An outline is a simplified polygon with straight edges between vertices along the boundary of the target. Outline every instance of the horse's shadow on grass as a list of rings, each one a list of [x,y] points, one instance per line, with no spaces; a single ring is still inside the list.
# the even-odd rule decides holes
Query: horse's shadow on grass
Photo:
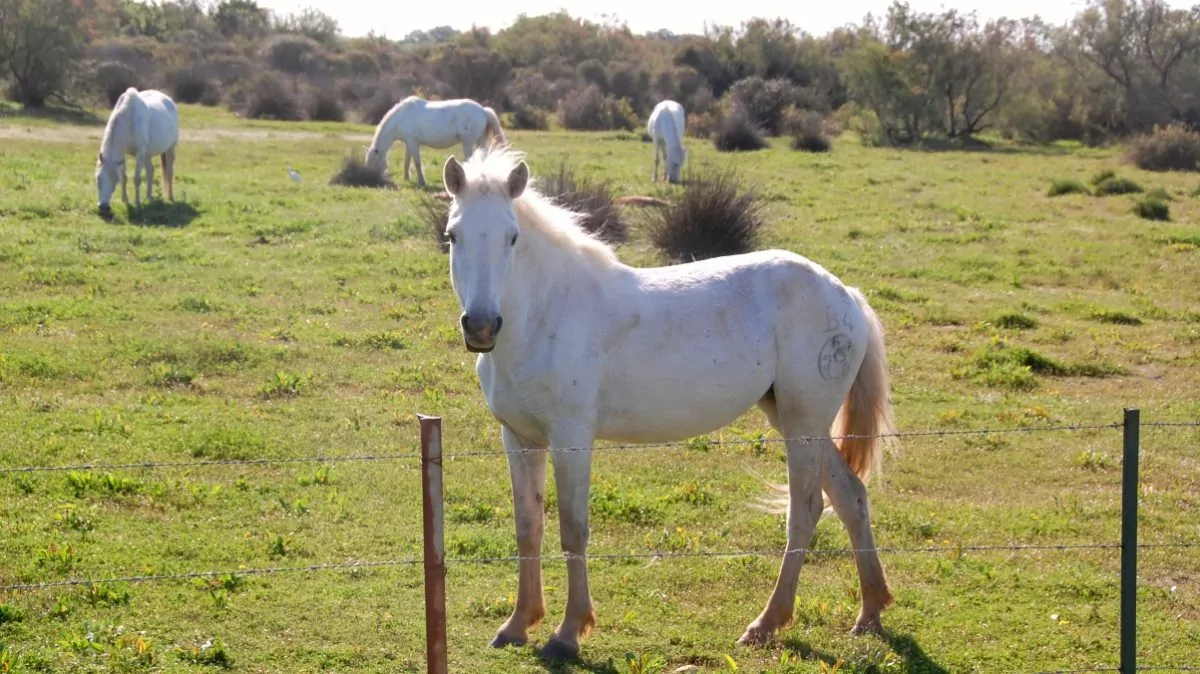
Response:
[[[906,671],[917,672],[921,674],[949,674],[949,670],[932,660],[909,634],[899,634],[885,629],[878,637],[903,659]],[[819,660],[832,667],[841,659],[828,652],[816,649],[810,643],[793,637],[782,640],[784,646],[798,654],[801,658]]]
[[[128,205],[127,216],[130,224],[147,227],[182,228],[188,226],[198,216],[199,211],[189,203],[180,201],[165,202],[160,200],[156,200],[137,206],[132,204]]]

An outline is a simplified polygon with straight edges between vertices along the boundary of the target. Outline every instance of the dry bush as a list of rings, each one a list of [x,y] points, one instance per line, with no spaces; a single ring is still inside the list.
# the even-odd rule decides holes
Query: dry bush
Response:
[[[713,134],[713,145],[720,152],[756,151],[767,148],[768,144],[764,137],[762,131],[753,122],[748,114],[741,108],[736,105],[719,119]]]
[[[523,103],[516,103],[508,117],[506,128],[518,130],[544,131],[549,129],[549,122],[548,115],[545,111]]]
[[[683,263],[710,258],[751,252],[758,247],[759,233],[764,221],[764,203],[753,190],[743,191],[737,174],[731,169],[704,169],[697,176],[689,176],[682,196],[665,207],[654,211],[648,224],[651,242],[674,263]]]
[[[628,102],[623,99],[619,100],[604,94],[596,85],[589,85],[585,88],[571,91],[559,102],[557,113],[560,122],[565,129],[589,131],[608,130],[633,130],[640,124]]]
[[[427,193],[423,193],[419,200],[420,216],[424,221],[435,244],[442,253],[448,253],[450,244],[446,235],[449,213],[449,201],[435,197]]]
[[[825,131],[822,117],[819,113],[809,110],[800,110],[793,108],[786,114],[784,123],[787,131],[792,137],[791,145],[793,149],[811,152],[827,152],[831,150],[832,143]]]
[[[1200,134],[1187,128],[1180,124],[1174,123],[1166,126],[1156,126],[1152,132],[1138,136],[1129,143],[1127,158],[1141,169],[1153,171],[1193,171],[1200,170]]]
[[[347,155],[343,158],[342,167],[330,180],[328,184],[349,187],[389,188],[395,189],[396,185],[386,174],[386,169],[369,167],[361,160],[356,157]]]
[[[305,112],[301,97],[293,85],[274,72],[267,71],[257,74],[244,84],[233,88],[230,93],[230,107],[238,111],[244,117],[252,119],[271,119],[285,121],[297,121],[305,119]]]
[[[547,180],[540,181],[542,193],[554,199],[559,205],[582,214],[581,224],[583,228],[604,241],[615,244],[627,241],[629,229],[613,196],[611,182],[585,178],[578,175],[564,161],[560,166],[558,172]]]
[[[106,61],[97,65],[94,75],[95,85],[110,107],[114,106],[122,94],[130,87],[141,88],[141,83],[133,68],[123,63],[115,61]]]
[[[707,140],[711,138],[716,128],[718,119],[716,115],[710,112],[686,115],[685,134],[688,136]]]
[[[166,89],[177,103],[199,104],[210,106],[217,105],[220,101],[220,92],[217,83],[196,67],[184,67],[171,70],[166,75]]]
[[[307,99],[307,116],[309,120],[318,121],[343,122],[346,118],[345,109],[334,88],[330,86],[319,86],[313,88],[309,93]]]

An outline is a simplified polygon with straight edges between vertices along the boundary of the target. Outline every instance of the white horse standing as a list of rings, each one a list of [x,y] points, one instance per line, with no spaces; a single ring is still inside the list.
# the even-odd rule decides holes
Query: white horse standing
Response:
[[[428,101],[417,96],[408,96],[390,110],[379,123],[370,146],[366,152],[365,163],[374,168],[387,168],[387,157],[391,145],[398,140],[405,145],[404,178],[409,179],[410,163],[415,160],[418,183],[422,186],[426,184],[420,154],[421,145],[443,150],[461,142],[465,158],[469,158],[477,147],[487,138],[507,142],[498,117],[492,108],[484,106],[471,99],[456,99],[441,101]]]
[[[545,657],[573,657],[579,653],[579,638],[595,625],[586,564],[591,447],[596,439],[635,443],[679,441],[721,429],[756,404],[786,440],[788,475],[787,544],[774,592],[739,641],[759,644],[792,621],[800,567],[827,498],[850,533],[861,587],[862,606],[854,630],[880,629],[880,613],[892,600],[871,530],[864,480],[881,461],[879,435],[892,430],[883,328],[863,296],[812,261],[791,252],[771,250],[659,268],[632,268],[620,262],[612,249],[578,227],[579,215],[559,207],[527,186],[530,170],[515,150],[478,151],[464,166],[453,155],[444,163],[444,185],[452,200],[447,229],[452,286],[464,310],[460,320],[466,350],[480,354],[475,368],[489,408],[500,422],[511,475],[518,552],[521,557],[515,608],[491,644],[523,644],[545,614],[540,567],[547,448],[552,452],[562,547],[566,556],[568,587],[564,618],[541,651]]]
[[[670,182],[676,184],[680,183],[680,173],[687,154],[684,145],[684,136],[686,115],[682,105],[672,100],[664,100],[655,106],[649,118],[647,128],[654,147],[655,163],[652,181],[657,182],[660,163],[660,153],[666,162],[664,173]]]
[[[166,93],[155,90],[139,91],[131,86],[118,99],[108,119],[96,163],[95,176],[101,212],[111,212],[110,201],[116,185],[119,181],[123,201],[128,205],[126,155],[135,156],[135,204],[141,206],[140,190],[143,170],[146,174],[146,199],[152,199],[154,180],[153,156],[160,155],[163,169],[164,189],[168,199],[173,200],[173,185],[175,154],[179,136],[178,110],[174,102]]]

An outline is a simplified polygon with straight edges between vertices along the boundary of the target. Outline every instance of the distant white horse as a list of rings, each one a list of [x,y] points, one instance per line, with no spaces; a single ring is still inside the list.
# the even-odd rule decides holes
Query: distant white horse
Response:
[[[153,156],[160,155],[163,169],[164,189],[168,199],[173,200],[173,181],[176,148],[179,136],[178,112],[175,103],[168,95],[156,90],[139,91],[131,86],[118,99],[108,119],[96,164],[95,176],[101,212],[111,212],[110,200],[119,181],[123,201],[128,205],[126,156],[135,156],[135,204],[141,206],[140,190],[143,170],[146,174],[146,199],[152,199],[154,180]]]
[[[587,575],[588,514],[591,449],[596,438],[635,444],[677,441],[709,433],[732,422],[756,403],[787,443],[787,544],[775,588],[765,607],[739,640],[759,644],[792,621],[800,567],[827,498],[849,531],[860,580],[862,604],[854,630],[880,629],[880,613],[892,600],[871,530],[864,479],[881,463],[880,434],[892,431],[883,327],[863,296],[812,261],[791,252],[771,250],[657,268],[633,268],[620,262],[611,248],[581,230],[579,214],[561,208],[529,186],[529,169],[516,151],[503,147],[477,153],[463,165],[452,155],[444,165],[443,181],[452,200],[447,228],[451,283],[464,311],[460,320],[466,350],[480,354],[475,368],[490,411],[500,422],[511,475],[518,552],[521,557],[515,608],[491,644],[522,644],[545,613],[540,573],[547,449],[552,453],[562,547],[566,555],[568,585],[564,618],[541,651],[547,657],[574,657],[595,619]]]
[[[670,182],[676,184],[680,183],[680,173],[687,154],[684,146],[685,112],[680,104],[672,100],[664,100],[655,106],[649,118],[647,130],[653,144],[655,156],[655,165],[652,180],[657,183],[660,163],[660,152],[666,164],[664,172]]]
[[[365,163],[374,168],[386,168],[389,149],[394,142],[399,141],[405,145],[404,178],[409,179],[410,163],[415,160],[418,183],[422,186],[426,184],[420,154],[420,146],[444,149],[461,142],[465,159],[470,157],[476,148],[489,138],[504,143],[506,139],[498,117],[492,108],[484,106],[471,99],[456,99],[441,101],[428,101],[417,96],[408,96],[390,110],[378,124],[373,140],[366,153]]]

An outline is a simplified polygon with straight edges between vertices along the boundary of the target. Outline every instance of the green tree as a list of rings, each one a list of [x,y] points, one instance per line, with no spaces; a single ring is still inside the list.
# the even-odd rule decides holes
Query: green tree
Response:
[[[50,98],[65,102],[68,90],[75,77],[89,39],[88,21],[94,6],[93,0],[0,0],[0,67],[11,77],[15,99],[27,108],[42,107]]]

